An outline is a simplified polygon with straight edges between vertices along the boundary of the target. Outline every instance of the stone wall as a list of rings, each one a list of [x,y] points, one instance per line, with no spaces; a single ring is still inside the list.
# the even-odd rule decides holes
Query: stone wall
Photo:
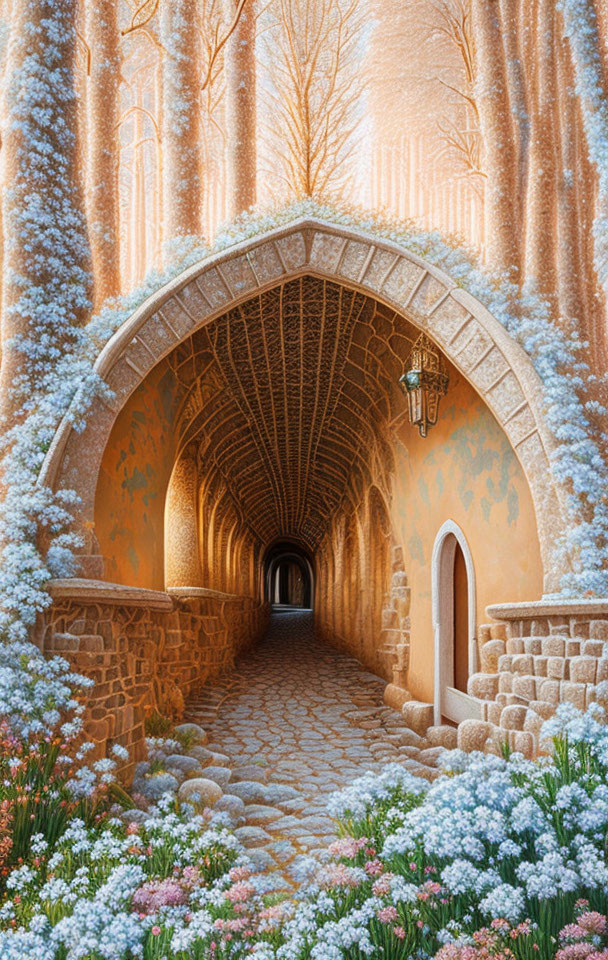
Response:
[[[574,600],[490,606],[487,612],[496,622],[479,628],[479,660],[482,671],[469,678],[468,693],[481,701],[481,720],[468,720],[460,725],[458,734],[459,746],[464,749],[481,749],[491,752],[499,751],[504,743],[530,757],[540,751],[539,735],[543,722],[553,715],[559,703],[570,703],[582,710],[599,698],[597,685],[608,678],[608,601]]]
[[[109,745],[117,743],[129,749],[132,764],[145,757],[145,716],[154,711],[179,718],[185,697],[198,686],[228,673],[238,655],[261,638],[267,628],[268,606],[249,598],[200,589],[167,593],[77,579],[51,582],[52,604],[39,625],[36,638],[44,653],[63,656],[75,671],[96,681],[86,700],[85,736],[96,744],[96,755],[103,756]]]

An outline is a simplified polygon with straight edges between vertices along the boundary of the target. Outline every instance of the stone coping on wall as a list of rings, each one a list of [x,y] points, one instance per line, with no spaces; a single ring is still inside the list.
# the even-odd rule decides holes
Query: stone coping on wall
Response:
[[[65,579],[54,579],[48,582],[48,589],[53,600],[73,599],[82,602],[100,603],[104,604],[147,608],[151,610],[162,611],[171,611],[173,607],[173,600],[166,592],[103,581],[80,578],[67,578]]]
[[[239,602],[243,600],[250,600],[255,601],[255,598],[244,595],[226,593],[211,589],[202,587],[180,586],[167,588],[167,594],[173,597],[182,598],[207,598],[221,600],[227,602]]]
[[[505,621],[533,619],[542,617],[577,616],[586,616],[604,618],[608,618],[608,598],[557,598],[555,599],[544,599],[536,601],[488,605],[486,609],[487,615],[493,619]]]

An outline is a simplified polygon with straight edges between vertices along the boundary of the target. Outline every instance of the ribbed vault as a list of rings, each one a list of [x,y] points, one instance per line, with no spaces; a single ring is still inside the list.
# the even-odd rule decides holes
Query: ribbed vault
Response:
[[[305,276],[263,292],[196,332],[169,356],[169,363],[184,393],[178,423],[181,452],[195,458],[202,485],[219,473],[245,523],[263,546],[281,537],[301,542],[314,551],[345,494],[352,471],[368,475],[375,459],[386,470],[390,469],[390,452],[382,449],[383,428],[397,411],[404,411],[404,399],[396,383],[416,334],[415,328],[371,298],[327,280]]]

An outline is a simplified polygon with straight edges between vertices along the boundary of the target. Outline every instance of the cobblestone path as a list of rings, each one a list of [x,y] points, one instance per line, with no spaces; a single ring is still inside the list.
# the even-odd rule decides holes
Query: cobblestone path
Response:
[[[284,884],[301,882],[314,865],[310,858],[320,859],[335,834],[335,825],[326,812],[326,797],[366,772],[377,770],[388,762],[398,761],[420,775],[432,777],[438,749],[407,728],[401,715],[382,704],[385,681],[370,673],[356,660],[315,639],[311,612],[283,611],[273,613],[267,638],[239,662],[229,684],[206,689],[188,701],[186,719],[202,726],[208,734],[207,748],[217,756],[203,774],[215,778],[225,792],[219,806],[232,814],[238,826],[236,832],[259,868],[270,870],[277,865]]]

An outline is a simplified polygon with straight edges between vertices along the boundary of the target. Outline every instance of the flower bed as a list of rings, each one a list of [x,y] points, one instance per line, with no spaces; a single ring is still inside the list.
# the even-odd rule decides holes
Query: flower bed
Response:
[[[222,813],[199,809],[166,795],[142,816],[127,812],[111,818],[103,804],[104,784],[84,774],[70,778],[73,804],[84,791],[89,803],[50,831],[48,815],[38,819],[27,855],[12,858],[0,918],[0,958],[7,960],[36,955],[44,960],[222,959],[254,956],[263,960],[361,960],[365,957],[405,960],[413,956],[441,960],[532,960],[596,960],[608,958],[608,872],[606,846],[608,835],[608,731],[601,706],[582,714],[564,705],[545,727],[545,737],[553,739],[553,756],[530,762],[515,754],[503,757],[445,751],[442,775],[430,785],[393,763],[379,776],[366,775],[332,798],[330,808],[342,834],[329,848],[327,861],[296,898],[272,893],[272,877],[253,874]],[[3,778],[0,838],[9,838],[16,805],[11,779]],[[99,774],[110,782],[111,770]],[[81,792],[74,784],[89,784]]]

